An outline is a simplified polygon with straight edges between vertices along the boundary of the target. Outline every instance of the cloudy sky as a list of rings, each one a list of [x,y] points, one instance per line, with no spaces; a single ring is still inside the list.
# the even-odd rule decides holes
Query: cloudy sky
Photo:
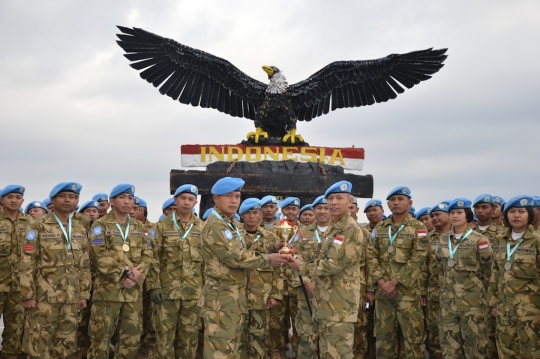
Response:
[[[249,120],[230,117],[215,110],[186,106],[160,95],[131,69],[116,43],[117,25],[142,28],[224,58],[252,77],[267,82],[262,64],[278,65],[291,84],[303,80],[333,60],[363,60],[432,47],[449,49],[445,67],[430,80],[402,94],[395,100],[365,108],[342,109],[299,125],[298,130],[310,144],[319,146],[362,147],[367,151],[363,173],[375,176],[374,197],[384,198],[390,189],[398,185],[411,186],[415,207],[430,206],[441,200],[461,196],[472,198],[487,191],[507,198],[520,193],[540,194],[538,155],[540,148],[539,95],[540,59],[540,1],[376,1],[217,1],[103,1],[81,2],[65,1],[0,1],[0,102],[1,114],[0,145],[2,150],[0,188],[12,182],[27,186],[26,200],[43,200],[57,182],[71,180],[83,183],[82,202],[98,191],[108,192],[119,182],[135,183],[138,195],[149,201],[150,220],[158,219],[162,203],[169,195],[169,171],[180,168],[180,144],[237,144],[254,126]]]

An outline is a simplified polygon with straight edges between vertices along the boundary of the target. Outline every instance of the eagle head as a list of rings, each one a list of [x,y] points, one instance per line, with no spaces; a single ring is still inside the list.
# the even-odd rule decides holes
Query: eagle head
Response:
[[[274,75],[275,74],[280,72],[280,71],[277,67],[273,66],[269,66],[265,65],[266,66],[262,66],[262,68],[267,74],[269,79],[271,79]]]

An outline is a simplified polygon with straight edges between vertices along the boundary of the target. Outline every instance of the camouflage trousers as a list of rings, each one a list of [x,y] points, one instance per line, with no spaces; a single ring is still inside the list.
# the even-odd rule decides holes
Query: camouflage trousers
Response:
[[[429,354],[430,359],[438,359],[442,358],[442,356],[439,338],[439,319],[440,303],[437,301],[428,301],[425,308],[427,329],[427,341],[426,348]]]
[[[320,359],[328,359],[332,358],[345,359],[349,359],[353,358],[354,335],[355,327],[355,323],[330,321],[319,319],[319,337]]]
[[[154,305],[154,325],[156,329],[156,343],[154,348],[155,358],[195,358],[198,342],[200,323],[200,309],[197,305],[198,300],[166,300],[160,305]]]
[[[141,351],[148,352],[149,350],[153,350],[156,342],[156,329],[155,331],[153,316],[154,318],[154,303],[150,300],[149,293],[146,289],[143,293],[143,334],[141,338]],[[146,282],[145,285],[146,288]]]
[[[43,302],[38,302],[36,311],[30,311],[26,312],[26,320],[23,339],[23,350],[29,357],[46,359],[51,358],[66,358],[73,354],[77,348],[77,303],[57,304],[51,304]]]
[[[245,314],[237,312],[204,311],[202,314],[204,322],[204,359],[228,359],[241,358],[241,344],[242,334],[245,324]]]
[[[138,352],[140,345],[140,339],[142,332],[142,302],[124,302],[102,301],[94,301],[92,306],[89,327],[89,335],[91,338],[91,343],[88,355],[88,359],[107,359],[109,356],[109,343],[113,336],[118,324],[118,341],[115,346],[115,359],[134,359]]]
[[[497,322],[497,342],[498,352],[501,358],[530,359],[535,359],[540,358],[540,327],[539,316],[527,317],[521,317],[511,316],[506,313],[498,313],[496,318]]]
[[[360,304],[357,320],[355,324],[354,337],[354,347],[353,351],[355,355],[365,355],[368,349],[367,336],[367,312],[364,310],[365,306],[365,302],[361,299]]]
[[[400,327],[404,344],[405,357],[409,359],[417,358],[424,359],[424,321],[422,308],[420,298],[416,301],[398,301],[386,299],[376,299],[375,314],[376,320],[375,325],[376,347],[376,355],[378,359],[390,358],[394,358],[398,350],[398,339],[397,332]]]
[[[439,336],[441,349],[443,358],[447,359],[454,358],[470,358],[481,359],[487,357],[486,315],[486,310],[483,308],[474,309],[469,311],[453,311],[442,305],[441,304],[440,313]]]
[[[250,359],[268,359],[268,335],[269,329],[267,321],[269,310],[264,310],[250,310],[246,316],[244,329],[242,334],[243,350],[247,352],[246,357]]]
[[[298,347],[298,335],[294,322],[297,314],[298,306],[298,297],[296,294],[292,295],[284,295],[278,306],[270,310],[269,331],[270,329],[269,340],[269,347],[270,351],[286,351],[289,340],[289,330],[292,321],[293,336],[291,341],[293,350],[296,352]]]
[[[492,308],[488,307],[486,313],[487,322],[486,323],[486,328],[488,344],[487,351],[487,355],[488,359],[497,359],[498,357],[496,339],[496,318],[491,315],[491,309]]]
[[[304,359],[318,359],[319,343],[319,326],[317,321],[313,320],[303,293],[302,289],[298,287],[298,309],[295,320],[295,325],[299,340],[298,346],[297,357]],[[313,312],[316,310],[316,304],[314,298],[310,298],[310,304]]]
[[[4,324],[4,329],[2,335],[2,356],[13,355],[18,355],[21,351],[21,342],[24,324],[24,309],[22,305],[20,292],[0,292],[0,314],[3,318]]]
[[[77,351],[82,352],[87,352],[90,346],[90,338],[88,334],[88,329],[90,320],[90,316],[92,304],[91,300],[87,300],[87,307],[79,312],[78,313],[78,319],[77,342]]]

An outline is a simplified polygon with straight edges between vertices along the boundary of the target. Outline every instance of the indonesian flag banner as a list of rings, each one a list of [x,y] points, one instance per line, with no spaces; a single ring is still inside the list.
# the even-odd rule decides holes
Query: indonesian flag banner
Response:
[[[181,145],[181,167],[206,167],[208,164],[220,161],[222,162],[243,161],[249,162],[270,161],[285,161],[290,160],[298,162],[315,162],[319,161],[330,165],[337,165],[350,170],[362,170],[364,159],[364,148],[340,148],[308,146],[258,146],[236,145]]]

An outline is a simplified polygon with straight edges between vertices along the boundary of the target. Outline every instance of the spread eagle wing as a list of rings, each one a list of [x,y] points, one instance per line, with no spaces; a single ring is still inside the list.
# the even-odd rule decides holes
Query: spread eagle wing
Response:
[[[430,79],[432,75],[444,66],[443,62],[447,58],[446,49],[429,49],[402,54],[393,54],[376,60],[356,61],[343,61],[331,63],[305,80],[289,86],[288,94],[299,121],[309,121],[317,117],[339,108],[356,107],[370,105],[395,99],[397,95],[404,92],[403,86],[409,89],[423,81]]]
[[[137,70],[143,70],[140,74],[141,78],[159,88],[160,93],[182,103],[205,108],[213,108],[235,117],[243,117],[254,120],[256,110],[263,102],[267,85],[250,77],[229,62],[223,59],[210,54],[181,44],[173,40],[162,37],[139,28],[129,28],[117,26],[123,34],[117,34],[119,39],[118,44],[126,52],[125,57],[132,62],[130,66]]]

